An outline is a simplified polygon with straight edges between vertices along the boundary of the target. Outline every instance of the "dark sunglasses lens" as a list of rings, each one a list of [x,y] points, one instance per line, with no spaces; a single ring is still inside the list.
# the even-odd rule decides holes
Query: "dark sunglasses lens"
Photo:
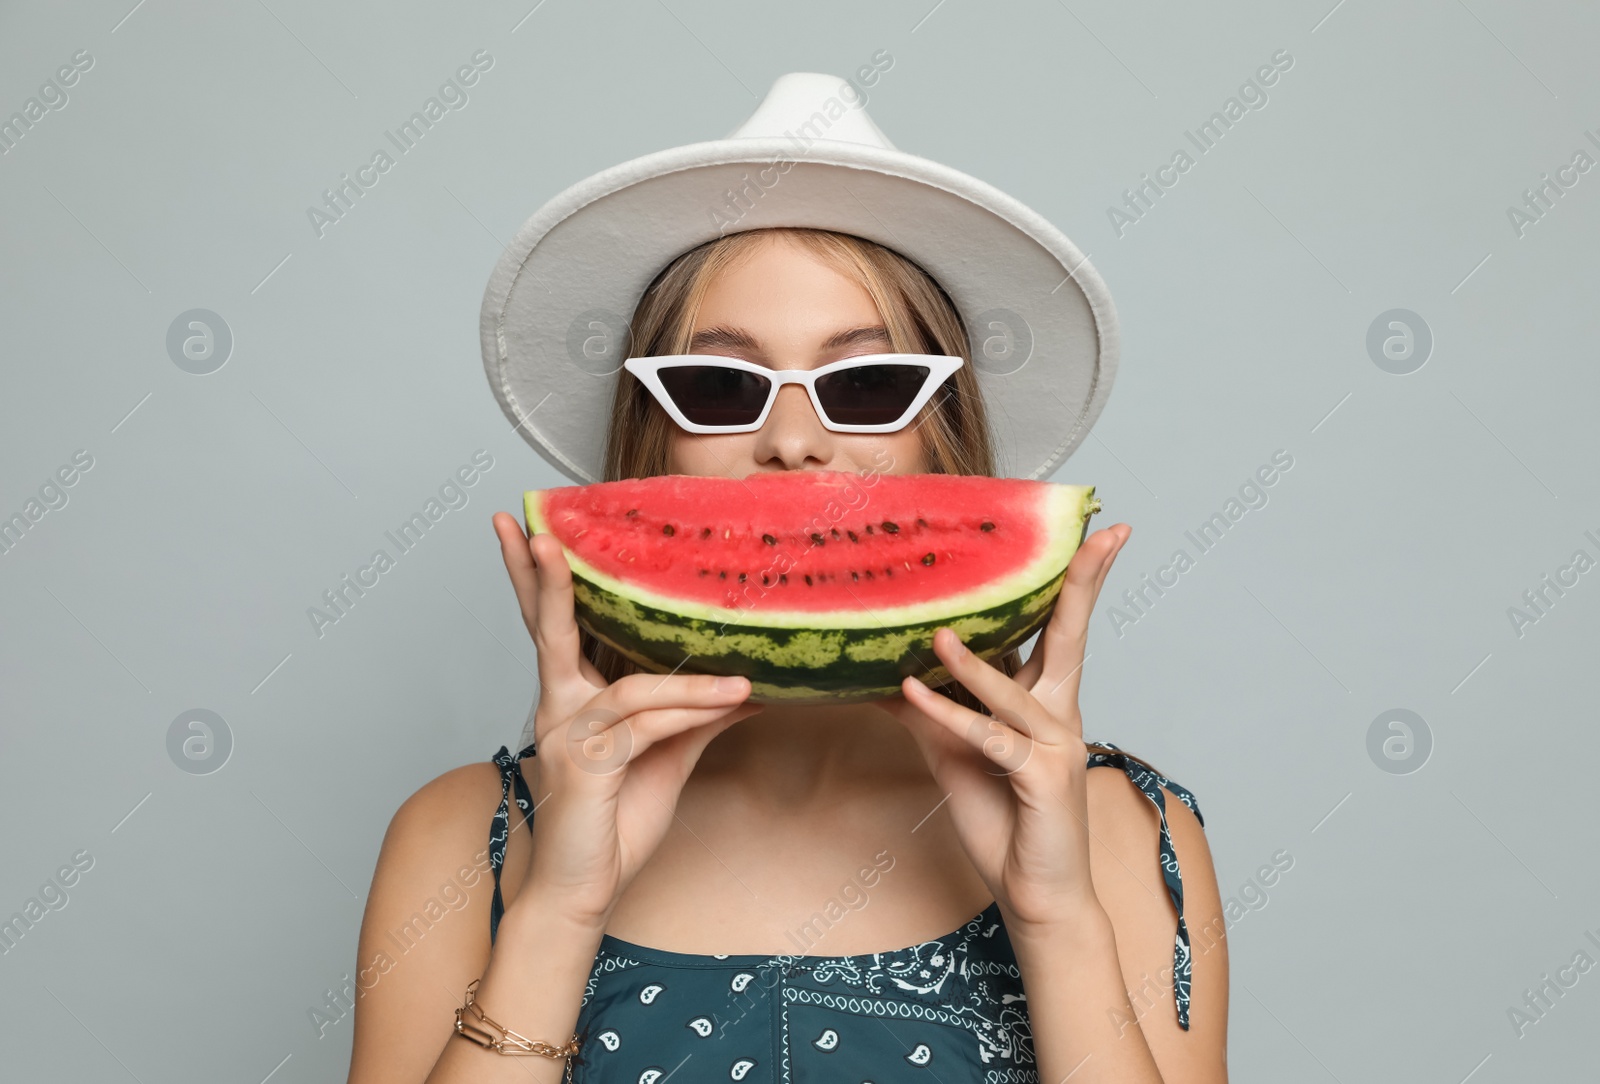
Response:
[[[748,425],[756,421],[767,401],[771,381],[758,374],[724,366],[698,364],[666,367],[659,370],[659,378],[673,401],[688,420],[698,425]]]
[[[845,369],[819,378],[815,384],[818,398],[830,420],[839,424],[862,425],[886,425],[898,421],[906,412],[926,383],[931,371],[927,366],[911,364],[868,364]]]

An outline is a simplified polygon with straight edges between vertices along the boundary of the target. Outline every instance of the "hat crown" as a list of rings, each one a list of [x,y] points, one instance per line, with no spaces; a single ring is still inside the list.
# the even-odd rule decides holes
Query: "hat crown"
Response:
[[[890,150],[897,149],[865,112],[865,96],[856,84],[839,76],[807,72],[792,72],[779,76],[751,116],[725,138],[789,138],[804,146],[817,139],[838,140]]]

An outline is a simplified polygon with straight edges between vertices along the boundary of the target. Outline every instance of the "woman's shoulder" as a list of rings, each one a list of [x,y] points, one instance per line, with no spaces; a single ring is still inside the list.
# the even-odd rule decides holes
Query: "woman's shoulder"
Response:
[[[1118,857],[1137,855],[1140,868],[1155,862],[1157,872],[1170,867],[1175,874],[1178,855],[1192,856],[1191,865],[1209,867],[1211,863],[1200,806],[1192,791],[1165,775],[1150,762],[1104,741],[1089,745],[1089,769],[1086,778],[1087,801],[1092,839],[1106,851]],[[1114,865],[1131,872],[1119,862]]]
[[[417,842],[432,841],[439,842],[459,835],[470,825],[476,825],[486,831],[500,800],[502,788],[502,768],[490,759],[460,765],[444,772],[420,786],[402,802],[392,817],[389,832]]]
[[[1100,782],[1090,783],[1091,795],[1097,791],[1104,797],[1119,795],[1130,804],[1138,804],[1131,800],[1140,793],[1159,810],[1170,812],[1173,804],[1168,797],[1176,798],[1197,825],[1203,827],[1204,821],[1197,798],[1191,790],[1165,775],[1149,761],[1131,753],[1110,742],[1090,742],[1088,746],[1088,767],[1113,767],[1121,771],[1104,773],[1090,772],[1089,778]]]
[[[381,846],[373,889],[414,896],[414,889],[444,879],[465,886],[473,908],[482,907],[485,915],[483,930],[487,940],[489,901],[479,884],[492,884],[491,876],[500,864],[521,869],[530,857],[525,813],[520,810],[517,792],[527,793],[534,780],[530,769],[523,778],[515,778],[526,766],[515,757],[501,755],[452,767],[420,786],[401,802],[391,818]]]
[[[457,857],[469,846],[469,856],[484,850],[489,842],[492,822],[503,803],[516,810],[515,791],[533,787],[532,757],[510,756],[503,745],[499,755],[450,768],[417,788],[400,805],[391,819],[384,845]],[[511,813],[509,828],[520,827],[524,818]],[[511,802],[505,802],[510,791]]]
[[[511,778],[521,767],[513,757],[496,757],[459,765],[422,784],[400,804],[391,819],[381,845],[370,892],[363,937],[393,921],[404,921],[421,902],[448,892],[447,908],[475,917],[449,923],[452,937],[489,949],[491,904],[497,872],[508,872],[506,902],[531,858],[531,834],[516,800],[505,801],[507,791],[523,790]],[[505,805],[511,810],[501,819]]]
[[[1163,975],[1177,1003],[1176,1027],[1188,1029],[1190,994],[1198,978],[1204,1001],[1214,1005],[1219,985],[1225,998],[1226,953],[1210,953],[1196,976],[1188,929],[1213,927],[1221,908],[1214,865],[1195,794],[1162,773],[1148,761],[1106,743],[1090,746],[1086,788],[1091,875],[1096,894],[1112,920],[1125,974]],[[1165,1045],[1171,1036],[1155,1040]]]
[[[398,805],[381,845],[358,938],[357,1011],[351,1080],[395,1080],[399,1064],[431,1064],[438,1052],[419,1049],[419,1036],[443,1034],[451,1016],[438,997],[440,989],[458,992],[482,974],[489,958],[494,872],[489,856],[497,829],[494,819],[502,797],[502,767],[488,758],[449,769],[421,785]],[[511,831],[505,866],[524,870],[531,853],[528,830]]]

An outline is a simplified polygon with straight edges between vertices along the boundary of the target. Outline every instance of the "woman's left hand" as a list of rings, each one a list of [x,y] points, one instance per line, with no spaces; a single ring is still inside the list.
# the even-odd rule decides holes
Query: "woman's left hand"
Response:
[[[1076,920],[1100,906],[1090,878],[1086,783],[1087,757],[1078,698],[1090,616],[1112,563],[1132,531],[1124,522],[1091,534],[1073,555],[1051,617],[1027,661],[1013,678],[969,651],[950,628],[938,629],[933,649],[950,674],[992,710],[992,717],[973,712],[910,676],[902,682],[902,694],[879,703],[911,731],[948,803],[959,840],[1012,926],[1042,928]]]

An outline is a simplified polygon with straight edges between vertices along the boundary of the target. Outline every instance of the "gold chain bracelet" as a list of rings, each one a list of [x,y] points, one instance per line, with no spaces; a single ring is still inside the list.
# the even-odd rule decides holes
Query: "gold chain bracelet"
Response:
[[[568,1058],[566,1079],[570,1081],[572,1065],[570,1058],[578,1053],[581,1039],[576,1033],[564,1046],[556,1046],[537,1040],[533,1040],[507,1028],[487,1016],[475,1001],[475,992],[481,980],[475,980],[467,986],[465,1006],[456,1009],[456,1033],[498,1054],[519,1056],[538,1055],[554,1058]],[[469,1010],[482,1023],[501,1033],[498,1037],[464,1020],[464,1013]]]

